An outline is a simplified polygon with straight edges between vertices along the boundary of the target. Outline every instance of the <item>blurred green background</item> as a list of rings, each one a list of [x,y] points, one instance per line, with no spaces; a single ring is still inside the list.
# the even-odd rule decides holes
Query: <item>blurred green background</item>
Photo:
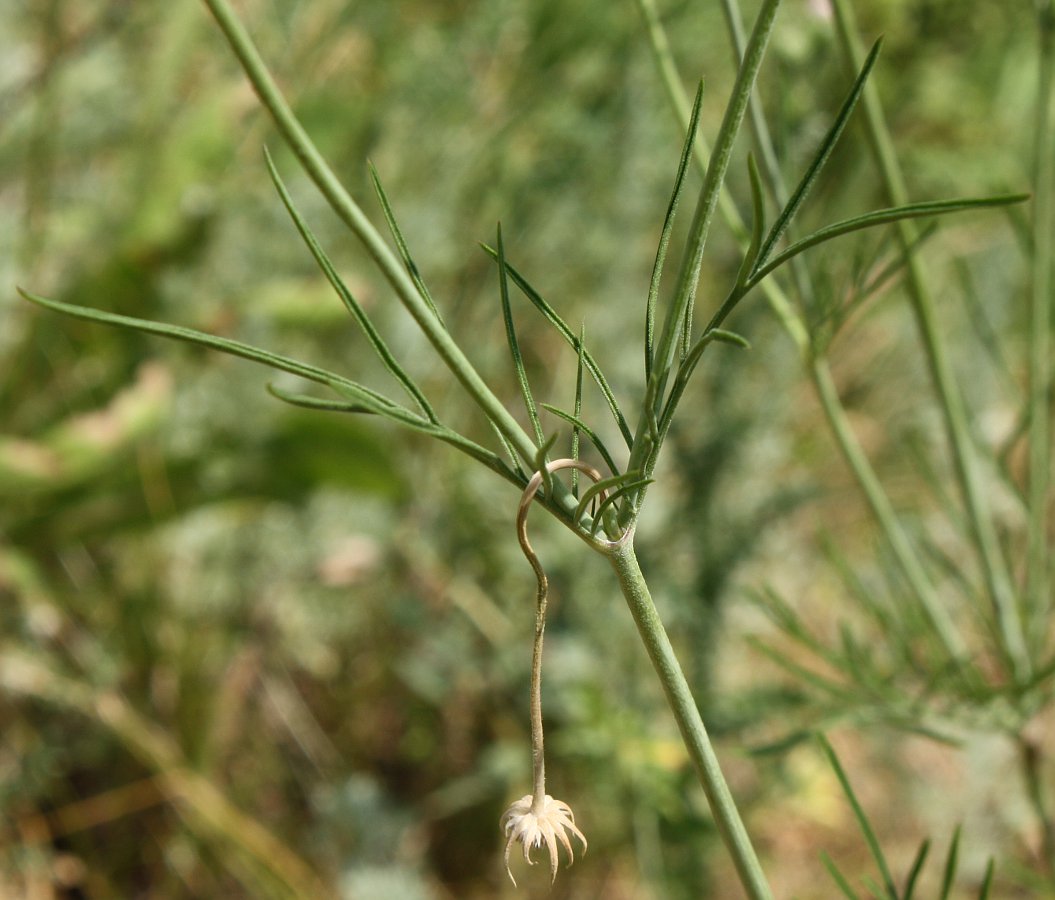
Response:
[[[515,492],[447,448],[363,419],[291,409],[265,394],[273,374],[241,361],[57,316],[18,300],[14,285],[73,303],[197,327],[305,359],[387,390],[388,378],[301,246],[268,179],[260,149],[267,143],[300,208],[349,283],[449,423],[490,443],[488,431],[284,148],[200,3],[25,0],[0,12],[0,590],[0,895],[16,897],[284,897],[275,869],[304,890],[314,876],[348,898],[514,897],[502,868],[499,813],[528,787],[527,693],[534,579],[514,540]],[[581,322],[625,409],[640,402],[644,294],[681,142],[633,2],[245,0],[239,10],[320,150],[378,223],[365,160],[376,164],[416,259],[449,324],[512,410],[518,397],[504,342],[494,265],[478,247],[502,220],[507,256],[573,324]],[[875,531],[836,455],[789,342],[756,298],[731,321],[754,344],[749,355],[720,347],[701,367],[637,536],[643,562],[780,897],[833,897],[817,855],[824,848],[852,873],[869,867],[844,798],[813,746],[758,757],[748,753],[789,728],[800,691],[745,641],[774,631],[744,592],[771,583],[824,621],[844,602],[823,545],[828,537],[862,574],[874,567]],[[738,896],[703,799],[609,570],[539,514],[532,535],[554,586],[544,682],[551,791],[574,805],[591,850],[549,890],[546,867],[518,872],[520,897],[681,898]],[[887,35],[876,77],[917,200],[1028,188],[1035,31],[1029,3],[862,0],[856,5],[866,37]],[[997,896],[1020,897],[1031,836],[1016,780],[995,777],[1010,752],[997,737],[971,735],[959,749],[858,722],[832,736],[893,857],[903,865],[927,833],[943,848],[957,821],[964,822],[963,888],[974,891],[989,853],[1000,862]],[[903,305],[883,297],[831,357],[845,403],[898,505],[913,506],[923,477],[904,450],[909,435],[928,436],[934,412],[918,401],[923,374]],[[825,131],[848,85],[821,3],[785,0],[760,86],[787,176],[794,178]],[[946,330],[965,371],[978,352],[961,285],[970,284],[1011,353],[1023,342],[1022,262],[1005,214],[950,219],[928,243]],[[713,136],[733,72],[717,5],[677,1],[660,6],[685,78],[706,77],[704,133]],[[814,225],[882,205],[860,133],[852,126],[804,215]],[[519,297],[519,332],[537,397],[571,406],[576,358]],[[885,243],[877,234],[834,244],[810,258],[818,278],[837,295]],[[700,305],[715,305],[739,260],[729,234],[719,229],[704,268]],[[969,382],[982,427],[1000,428],[1005,387],[998,370]],[[734,197],[747,210],[745,167],[733,165]],[[603,419],[600,397],[588,397],[588,417]]]

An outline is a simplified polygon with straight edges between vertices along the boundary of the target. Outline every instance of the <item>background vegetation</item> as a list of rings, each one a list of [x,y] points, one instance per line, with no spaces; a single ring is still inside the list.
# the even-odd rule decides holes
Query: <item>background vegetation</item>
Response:
[[[212,22],[199,4],[33,0],[0,6],[0,267],[0,802],[0,893],[15,896],[267,896],[328,885],[354,897],[492,897],[507,891],[497,821],[526,772],[526,697],[534,583],[513,536],[514,491],[447,450],[367,420],[290,409],[265,394],[266,374],[246,363],[58,317],[16,299],[14,283],[59,299],[240,338],[385,386],[386,378],[298,241],[266,174],[260,147],[267,142],[301,208],[340,269],[452,425],[487,434],[451,390],[430,351],[280,145]],[[250,0],[240,10],[321,151],[378,221],[364,161],[375,163],[430,287],[478,366],[515,402],[493,264],[478,247],[501,218],[508,257],[589,339],[618,392],[637,403],[644,296],[682,134],[669,109],[634,3]],[[869,705],[825,706],[757,646],[794,647],[750,597],[771,588],[822,631],[859,618],[839,569],[881,585],[884,559],[875,528],[835,449],[792,346],[759,299],[748,300],[731,323],[754,344],[750,355],[719,347],[700,370],[638,536],[638,548],[779,896],[832,897],[820,850],[856,878],[871,866],[835,777],[814,744],[784,740],[800,727],[826,727],[894,862],[904,870],[926,834],[942,851],[962,821],[961,889],[975,896],[990,854],[998,861],[994,897],[1036,896],[1052,888],[1042,831],[1012,745],[989,719],[948,714],[930,736],[895,728]],[[703,800],[609,571],[540,515],[532,532],[553,584],[546,681],[549,751],[591,845],[587,856],[558,878],[552,897],[725,897],[737,893]],[[864,36],[887,35],[875,75],[916,200],[1029,189],[1037,33],[1030,5],[977,0],[966,17],[955,4],[917,0],[863,0],[856,4]],[[842,400],[892,499],[930,546],[942,546],[945,501],[940,433],[896,277],[833,341],[829,356]],[[944,325],[980,441],[999,445],[1012,434],[1028,327],[1021,211],[947,219],[925,245]],[[849,85],[822,4],[785,0],[760,86],[785,174],[802,171]],[[661,8],[683,74],[706,76],[703,133],[713,135],[734,71],[720,14],[712,4],[675,2]],[[840,146],[804,215],[814,226],[885,204],[857,123]],[[515,312],[536,393],[570,406],[577,362],[526,304]],[[893,245],[885,234],[836,242],[810,258],[815,278],[833,298],[846,294]],[[701,284],[726,284],[740,262],[731,235],[716,234]],[[1050,785],[1055,718],[1042,702],[1028,726]],[[750,207],[743,165],[731,184],[741,209]],[[520,893],[546,894],[541,866]],[[1012,443],[1007,471],[1024,466]]]

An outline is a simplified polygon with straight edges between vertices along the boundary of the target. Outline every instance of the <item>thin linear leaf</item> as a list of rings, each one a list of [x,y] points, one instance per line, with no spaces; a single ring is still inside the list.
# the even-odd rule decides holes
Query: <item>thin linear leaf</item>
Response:
[[[365,405],[347,401],[341,401],[288,392],[269,382],[266,386],[267,392],[277,399],[292,405],[304,408],[326,411],[375,415],[374,409]]]
[[[672,387],[657,424],[659,438],[655,446],[656,452],[664,438],[689,381],[705,350],[710,343],[717,342],[731,344],[742,349],[750,349],[751,345],[747,339],[732,331],[712,327],[703,334],[692,347],[680,364]]]
[[[553,497],[552,485],[553,475],[547,467],[547,456],[559,437],[557,432],[544,441],[541,441],[534,454],[534,471],[542,475],[542,482],[547,502]]]
[[[825,851],[821,851],[821,861],[845,897],[849,900],[860,900],[859,896],[854,891],[845,877]]]
[[[327,384],[332,390],[356,404],[364,406],[367,410],[387,417],[400,423],[419,430],[425,425],[436,426],[437,424],[405,408],[395,404],[387,398],[368,388],[345,379],[338,381],[331,379]]]
[[[602,492],[608,491],[639,480],[642,474],[638,472],[625,472],[601,480],[591,485],[581,496],[572,520],[579,523],[589,503]]]
[[[606,511],[625,496],[646,487],[655,481],[651,478],[640,478],[624,485],[609,493],[599,506],[594,517],[594,522],[590,529],[591,536],[595,535],[603,521]]]
[[[438,423],[438,418],[420,389],[396,359],[367,315],[338,274],[313,233],[296,208],[288,191],[276,168],[269,152],[265,149],[265,159],[270,176],[283,203],[303,240],[325,276],[363,332],[386,368],[399,382],[420,407],[430,421]]]
[[[578,352],[579,345],[574,333],[548,302],[537,292],[517,269],[507,262],[506,267],[509,276],[525,296],[556,329],[570,346]],[[603,373],[590,352],[584,349],[583,356],[586,367],[601,391],[628,447],[632,444],[633,436]],[[497,262],[498,255],[496,250],[481,242],[480,247]]]
[[[852,232],[911,219],[949,214],[972,209],[999,207],[1022,202],[1030,198],[1028,194],[1013,194],[981,198],[970,198],[941,201],[928,201],[879,210],[841,221],[825,227],[794,243],[772,259],[752,275],[745,286],[745,291],[751,289],[769,274],[795,256],[813,247]]]
[[[753,154],[749,152],[747,161],[752,203],[752,229],[749,244],[736,277],[735,284],[737,288],[742,288],[755,265],[760,247],[765,226],[765,207],[760,174]]]
[[[55,301],[32,294],[19,288],[19,292],[25,299],[44,307],[85,320],[130,329],[197,345],[242,358],[328,386],[364,412],[371,412],[435,437],[461,450],[479,461],[513,484],[522,485],[522,480],[497,455],[443,426],[432,422],[395,403],[377,392],[332,372],[236,341],[212,335],[181,326],[154,322]]]
[[[905,890],[900,900],[912,900],[914,894],[917,881],[929,852],[930,848],[930,839],[925,839],[921,844],[910,870],[906,883]]]
[[[983,881],[979,893],[979,900],[987,900],[992,886],[995,867],[994,861],[991,857],[988,861]]]
[[[845,793],[882,877],[887,896],[896,900],[897,891],[884,854],[865,812],[851,786],[848,778],[831,745],[823,734],[818,734],[818,740]]]
[[[646,307],[645,342],[645,369],[646,381],[650,378],[653,362],[653,349],[655,322],[655,310],[668,248],[674,221],[683,190],[685,177],[697,135],[703,91],[703,79],[699,83],[689,119],[689,124],[681,155],[672,193],[665,216],[651,278]]]
[[[882,43],[881,37],[874,44],[837,116],[802,178],[784,208],[775,220],[760,249],[757,258],[752,267],[752,276],[764,265],[778,242],[801,207],[830,156],[859,100],[865,84],[878,57]]]
[[[443,327],[447,328],[422,277],[418,268],[411,257],[407,243],[398,225],[391,205],[386,193],[383,188],[379,175],[373,163],[369,161],[368,166],[371,179],[377,196],[381,205],[384,216],[397,247],[398,252],[406,270],[417,288],[423,300]]]
[[[329,385],[334,391],[371,411],[385,416],[414,430],[442,441],[460,450],[483,464],[516,486],[522,487],[525,481],[521,475],[505,464],[497,454],[465,437],[440,423],[430,421],[406,409],[388,410],[378,408],[369,398],[365,398],[360,391],[350,389],[347,383],[330,382]]]
[[[585,343],[585,322],[580,323],[579,346],[577,357],[576,386],[573,407],[573,414],[576,420],[581,421],[583,378],[584,365],[583,354]],[[579,460],[581,428],[576,424],[572,430],[572,458],[577,461]],[[578,493],[579,469],[572,469],[572,495],[578,500]]]
[[[525,407],[536,436],[537,443],[541,445],[544,440],[544,435],[538,415],[537,407],[533,396],[525,369],[512,315],[509,297],[507,270],[505,262],[501,224],[497,228],[497,244],[500,290],[500,296],[509,349]]]
[[[514,449],[502,432],[494,422],[490,422],[491,426],[508,456],[516,473],[523,478],[523,482],[526,483],[528,478],[523,469]]]
[[[586,436],[595,447],[610,471],[618,472],[618,468],[602,439],[580,418],[550,404],[542,403],[543,408],[567,422]]]
[[[943,871],[939,900],[948,900],[954,882],[957,869],[962,827],[958,824],[953,833]]]
[[[328,386],[340,385],[357,398],[365,397],[370,404],[384,408],[384,415],[397,411],[413,416],[414,414],[380,394],[344,377],[320,368],[234,340],[220,337],[181,326],[150,321],[66,303],[41,297],[19,288],[19,292],[25,299],[44,307],[85,320],[121,327],[202,346],[268,366]]]

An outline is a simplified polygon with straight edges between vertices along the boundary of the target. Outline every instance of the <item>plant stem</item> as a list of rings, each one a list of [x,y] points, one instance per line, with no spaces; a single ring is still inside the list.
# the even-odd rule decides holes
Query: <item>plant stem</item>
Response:
[[[910,222],[897,222],[894,227],[906,255],[906,286],[934,389],[941,409],[946,435],[966,513],[968,528],[978,553],[986,589],[992,604],[1004,652],[1009,662],[1013,678],[1021,684],[1029,679],[1032,667],[1021,616],[987,502],[973,443],[969,432],[964,400],[956,384],[936,319],[933,300],[919,257],[911,251],[917,232]],[[875,85],[870,82],[864,88],[862,102],[867,134],[885,192],[892,207],[908,203],[908,193],[886,124]],[[832,0],[839,40],[850,67],[856,72],[864,58],[850,0]]]
[[[388,245],[341,183],[321,155],[288,104],[264,63],[246,30],[226,0],[203,0],[219,25],[259,98],[300,163],[334,211],[359,239],[399,298],[446,365],[472,398],[526,462],[533,462],[536,448],[531,439],[492,392],[431,308]],[[566,488],[558,482],[555,486],[559,504],[569,512],[576,506]]]
[[[665,322],[654,352],[654,365],[648,382],[627,471],[641,471],[646,478],[651,474],[646,468],[647,461],[656,459],[651,434],[652,426],[663,407],[663,393],[683,328],[688,329],[697,290],[703,255],[714,211],[718,201],[736,140],[773,26],[780,0],[764,0],[745,50],[743,62],[739,69],[731,98],[724,115],[707,169],[687,241],[673,301],[668,308]]]
[[[772,900],[772,893],[720,767],[717,757],[691,691],[652,599],[634,551],[632,540],[628,540],[612,552],[609,557],[640,635],[660,681],[706,796],[717,826],[747,895],[752,900]]]
[[[941,603],[920,559],[904,530],[842,407],[826,356],[812,339],[805,321],[774,278],[767,278],[759,285],[773,311],[792,340],[808,373],[839,450],[858,484],[889,545],[904,576],[912,587],[945,650],[954,658],[966,659],[967,647]],[[656,14],[652,0],[637,0],[648,27],[651,45],[669,100],[683,128],[688,128],[689,99],[676,70],[665,31]],[[752,116],[754,136],[761,149],[760,157],[768,170],[768,181],[780,205],[784,205],[787,192],[777,166],[771,163],[775,156],[764,116]],[[723,185],[720,207],[723,216],[743,248],[749,243],[749,231]],[[722,0],[737,56],[743,55],[737,7],[729,0]],[[706,174],[709,152],[705,144],[698,137],[695,158],[701,173]],[[808,271],[796,272],[795,283],[800,293],[812,291]],[[801,264],[801,257],[795,257],[791,265]]]

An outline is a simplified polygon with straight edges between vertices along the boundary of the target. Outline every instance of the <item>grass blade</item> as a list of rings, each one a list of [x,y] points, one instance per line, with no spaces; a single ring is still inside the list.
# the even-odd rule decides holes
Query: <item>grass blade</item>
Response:
[[[997,207],[1023,202],[1029,198],[1029,194],[1012,194],[981,198],[970,198],[914,203],[875,211],[825,226],[791,245],[760,268],[748,280],[744,290],[750,290],[769,274],[792,258],[808,249],[836,238],[856,231],[917,218],[945,215],[973,209]]]
[[[991,857],[988,862],[982,884],[979,893],[979,900],[988,900],[994,874],[994,862]]]
[[[545,441],[537,409],[526,373],[511,311],[509,296],[507,270],[505,262],[501,225],[499,224],[497,230],[497,246],[501,302],[503,315],[510,352],[525,407],[539,446]]]
[[[556,329],[570,346],[579,353],[580,345],[573,331],[552,307],[514,266],[506,263],[506,269],[509,276],[525,296]],[[583,349],[582,353],[585,365],[602,393],[626,443],[629,448],[632,442],[632,434],[609,385],[596,361],[588,350]],[[498,256],[497,250],[481,243],[481,248],[497,262]]]
[[[440,324],[446,327],[430,293],[421,276],[420,271],[411,257],[407,243],[397,222],[391,204],[381,183],[379,174],[371,161],[368,166],[372,183],[382,208],[384,217],[395,242],[401,259],[405,268],[418,290],[423,300],[436,317]]]
[[[689,119],[689,124],[681,155],[672,193],[665,217],[651,277],[646,309],[645,342],[645,372],[646,380],[650,378],[653,364],[653,349],[655,322],[655,311],[661,280],[674,221],[683,190],[685,177],[697,135],[703,91],[702,79],[699,84]]]
[[[763,243],[752,268],[752,275],[766,263],[774,248],[801,207],[830,156],[860,98],[866,82],[878,57],[882,43],[881,37],[874,44],[836,118],[803,176],[784,208],[778,216]]]
[[[823,734],[818,734],[818,740],[845,793],[882,877],[886,894],[892,900],[896,900],[898,894],[888,865],[877,837],[868,820],[866,813],[860,804],[840,763],[831,745]]]
[[[918,878],[929,852],[931,842],[927,839],[922,842],[911,867],[906,883],[905,890],[902,896],[901,900],[912,900]]]
[[[945,862],[939,900],[948,900],[952,889],[958,864],[958,857],[962,830],[959,824],[954,831]]]
[[[313,233],[296,208],[268,152],[265,147],[266,163],[273,183],[297,230],[323,273],[361,329],[389,372],[395,377],[419,406],[430,421],[437,423],[438,418],[419,387],[394,357],[371,321],[338,274]]]

